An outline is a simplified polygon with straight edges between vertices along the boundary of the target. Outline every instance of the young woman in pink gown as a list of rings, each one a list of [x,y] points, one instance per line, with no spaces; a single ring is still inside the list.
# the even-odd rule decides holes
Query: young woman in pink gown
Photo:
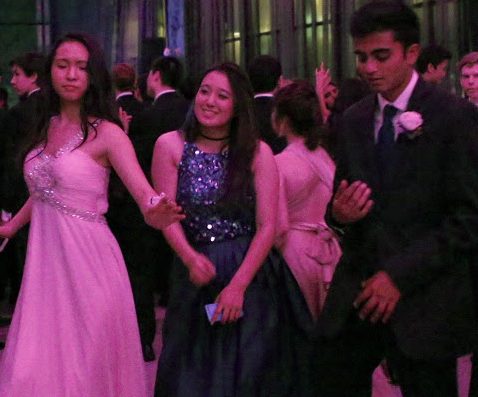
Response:
[[[11,221],[0,226],[0,237],[11,237],[26,223],[31,222],[25,269],[20,293],[0,365],[0,397],[142,397],[147,395],[143,359],[130,284],[120,250],[104,219],[107,208],[107,188],[110,169],[114,168],[139,205],[147,223],[156,228],[161,228],[181,219],[180,208],[168,200],[150,201],[156,194],[148,183],[137,162],[133,148],[126,135],[120,128],[111,106],[111,83],[101,52],[95,42],[83,35],[69,34],[57,43],[48,60],[49,75],[45,95],[45,114],[39,114],[24,164],[24,171],[31,197]]]
[[[280,90],[275,97],[273,116],[273,124],[277,133],[287,139],[288,145],[283,152],[275,156],[279,171],[281,194],[279,208],[278,246],[296,279],[307,302],[311,314],[314,320],[318,318],[335,266],[340,258],[341,252],[336,235],[328,227],[324,220],[327,205],[332,196],[335,165],[328,153],[321,145],[320,127],[321,123],[317,96],[311,84],[305,81],[296,81]]]

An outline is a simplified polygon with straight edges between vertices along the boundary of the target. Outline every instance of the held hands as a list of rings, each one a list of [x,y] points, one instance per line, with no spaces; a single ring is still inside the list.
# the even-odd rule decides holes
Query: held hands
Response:
[[[182,212],[182,208],[163,194],[162,195],[153,197],[151,202],[144,212],[144,218],[146,223],[152,227],[158,229],[163,229],[174,223],[179,221],[185,218],[185,216]]]
[[[215,267],[211,261],[204,255],[199,253],[195,253],[193,257],[185,263],[185,264],[189,270],[189,275],[190,281],[194,284],[199,287],[206,285],[216,276],[216,272]]]
[[[363,283],[363,289],[356,299],[353,304],[355,308],[359,309],[359,317],[364,321],[367,317],[371,323],[376,323],[380,321],[383,323],[387,323],[394,311],[401,296],[400,292],[388,274],[384,271],[379,271],[374,275]]]
[[[219,315],[222,314],[222,318],[221,320],[222,324],[235,322],[241,317],[243,310],[244,297],[245,289],[229,284],[223,289],[216,299],[217,307],[212,319],[212,324],[216,321]]]
[[[349,184],[346,180],[342,180],[333,198],[332,207],[332,216],[338,223],[346,225],[360,220],[366,216],[370,211],[374,203],[370,198],[371,190],[364,182],[356,181],[349,185]]]

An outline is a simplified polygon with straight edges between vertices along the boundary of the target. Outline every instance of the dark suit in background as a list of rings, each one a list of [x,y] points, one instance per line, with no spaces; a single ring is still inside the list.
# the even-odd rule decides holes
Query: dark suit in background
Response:
[[[21,156],[26,136],[31,128],[35,117],[39,112],[42,101],[41,91],[36,91],[19,102],[8,111],[0,125],[2,141],[2,175],[0,175],[0,184],[3,188],[1,192],[0,208],[15,214],[23,205],[29,197],[28,190],[24,180]],[[10,304],[14,305],[19,291],[23,267],[25,260],[28,232],[28,226],[21,229],[9,243],[2,255],[2,267],[6,274],[0,274],[4,288],[8,278],[10,282]]]
[[[163,133],[175,130],[181,127],[184,121],[189,108],[189,102],[181,95],[177,91],[165,93],[156,98],[152,105],[141,113],[138,117],[134,119],[130,125],[130,136],[133,141],[141,165],[146,175],[150,178],[152,156],[154,145],[158,137]]]
[[[153,294],[156,280],[159,284],[159,291],[163,302],[167,301],[167,292],[169,272],[169,263],[172,259],[172,254],[161,233],[147,226],[137,205],[116,176],[110,184],[110,209],[108,213],[108,220],[112,230],[118,240],[126,262],[132,286],[142,343],[144,352],[145,346],[152,345],[156,331]],[[189,104],[178,94],[173,93],[160,96],[154,104],[133,117],[129,130],[129,136],[132,142],[144,173],[150,181],[152,155],[155,142],[158,136],[162,133],[179,128],[183,123]]]
[[[390,171],[380,179],[374,137],[374,115],[378,105],[375,95],[368,96],[345,113],[338,141],[336,185],[344,178],[350,182],[361,180],[371,188],[374,206],[369,214],[360,221],[347,225],[342,241],[343,256],[337,268],[319,324],[324,340],[317,353],[320,370],[317,377],[325,396],[347,395],[336,391],[344,390],[351,381],[367,384],[373,370],[385,355],[398,375],[399,382],[409,378],[407,371],[416,371],[414,376],[420,378],[437,363],[443,364],[444,374],[452,382],[456,356],[470,351],[475,328],[470,272],[470,266],[478,241],[478,126],[471,118],[472,110],[462,101],[419,80],[408,103],[408,110],[420,113],[423,118],[423,134],[412,139],[401,133],[394,145]],[[362,288],[361,283],[381,270],[386,271],[401,292],[401,298],[388,325],[373,325],[367,321],[360,321],[352,304]],[[430,386],[430,395],[453,395],[453,383],[449,393],[440,394]]]
[[[278,136],[273,130],[271,122],[271,117],[274,98],[270,96],[259,96],[254,98],[254,105],[257,123],[259,130],[261,139],[270,146],[274,154],[280,153],[287,145],[285,138]]]

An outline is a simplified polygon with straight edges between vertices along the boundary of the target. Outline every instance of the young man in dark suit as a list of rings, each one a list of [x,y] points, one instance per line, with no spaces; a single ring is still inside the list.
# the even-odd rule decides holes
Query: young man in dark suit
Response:
[[[351,26],[358,71],[375,92],[349,109],[339,130],[335,192],[328,211],[329,223],[342,231],[343,256],[337,268],[319,323],[322,338],[317,355],[319,366],[317,379],[320,396],[371,396],[371,373],[385,357],[405,397],[457,396],[456,373],[456,356],[471,351],[472,336],[476,332],[470,276],[470,266],[478,241],[478,129],[468,104],[421,80],[413,68],[419,53],[419,23],[413,10],[399,2],[375,1],[360,8],[353,16]]]
[[[146,225],[140,212],[129,194],[125,194],[126,198],[112,197],[114,193],[119,193],[119,188],[112,192],[111,199],[116,202],[122,200],[123,206],[112,206],[109,216],[109,223],[116,236],[124,254],[132,286],[137,314],[145,362],[154,360],[155,356],[152,346],[156,331],[153,290],[157,283],[161,298],[161,302],[164,306],[167,302],[169,270],[172,253],[161,234]],[[145,175],[150,175],[153,149],[157,138],[163,133],[180,128],[185,119],[189,104],[176,89],[181,81],[182,77],[182,66],[179,60],[173,57],[160,57],[153,62],[147,81],[148,94],[154,98],[153,104],[134,117],[129,125],[129,134]]]
[[[24,181],[21,160],[23,142],[25,137],[33,127],[34,118],[39,112],[38,110],[42,103],[41,90],[44,77],[44,65],[45,59],[42,54],[30,52],[15,57],[10,63],[12,77],[10,82],[19,98],[19,102],[7,111],[0,126],[0,133],[2,149],[0,183],[0,194],[0,208],[11,213],[16,213],[28,197],[28,191]],[[2,269],[9,273],[10,289],[9,303],[13,306],[15,304],[20,285],[23,266],[25,259],[28,227],[19,233],[7,246],[2,254]]]

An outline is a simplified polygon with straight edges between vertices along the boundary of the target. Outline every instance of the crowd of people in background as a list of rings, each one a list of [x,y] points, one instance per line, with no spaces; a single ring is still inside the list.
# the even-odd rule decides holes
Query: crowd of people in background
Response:
[[[90,36],[70,33],[58,41],[49,55],[25,53],[11,60],[11,86],[20,100],[9,108],[8,91],[0,87],[0,238],[10,238],[0,256],[0,298],[16,309],[13,315],[0,317],[0,324],[11,324],[7,341],[0,341],[0,397],[40,396],[137,397],[147,396],[143,364],[159,357],[155,397],[256,397],[433,396],[478,396],[478,370],[472,367],[471,381],[457,378],[457,358],[477,351],[478,317],[478,100],[478,52],[467,53],[455,64],[462,96],[447,92],[445,82],[454,63],[450,52],[436,43],[420,48],[420,27],[414,11],[399,2],[376,1],[359,8],[350,21],[358,75],[334,82],[334,72],[321,63],[308,80],[283,75],[280,61],[270,55],[258,55],[244,68],[227,61],[210,67],[196,84],[182,93],[185,71],[180,58],[165,55],[153,61],[147,74],[137,76],[134,66],[121,62],[108,71],[100,49]],[[161,352],[154,352],[155,304],[167,307]],[[378,372],[387,381],[383,392],[374,376]]]

